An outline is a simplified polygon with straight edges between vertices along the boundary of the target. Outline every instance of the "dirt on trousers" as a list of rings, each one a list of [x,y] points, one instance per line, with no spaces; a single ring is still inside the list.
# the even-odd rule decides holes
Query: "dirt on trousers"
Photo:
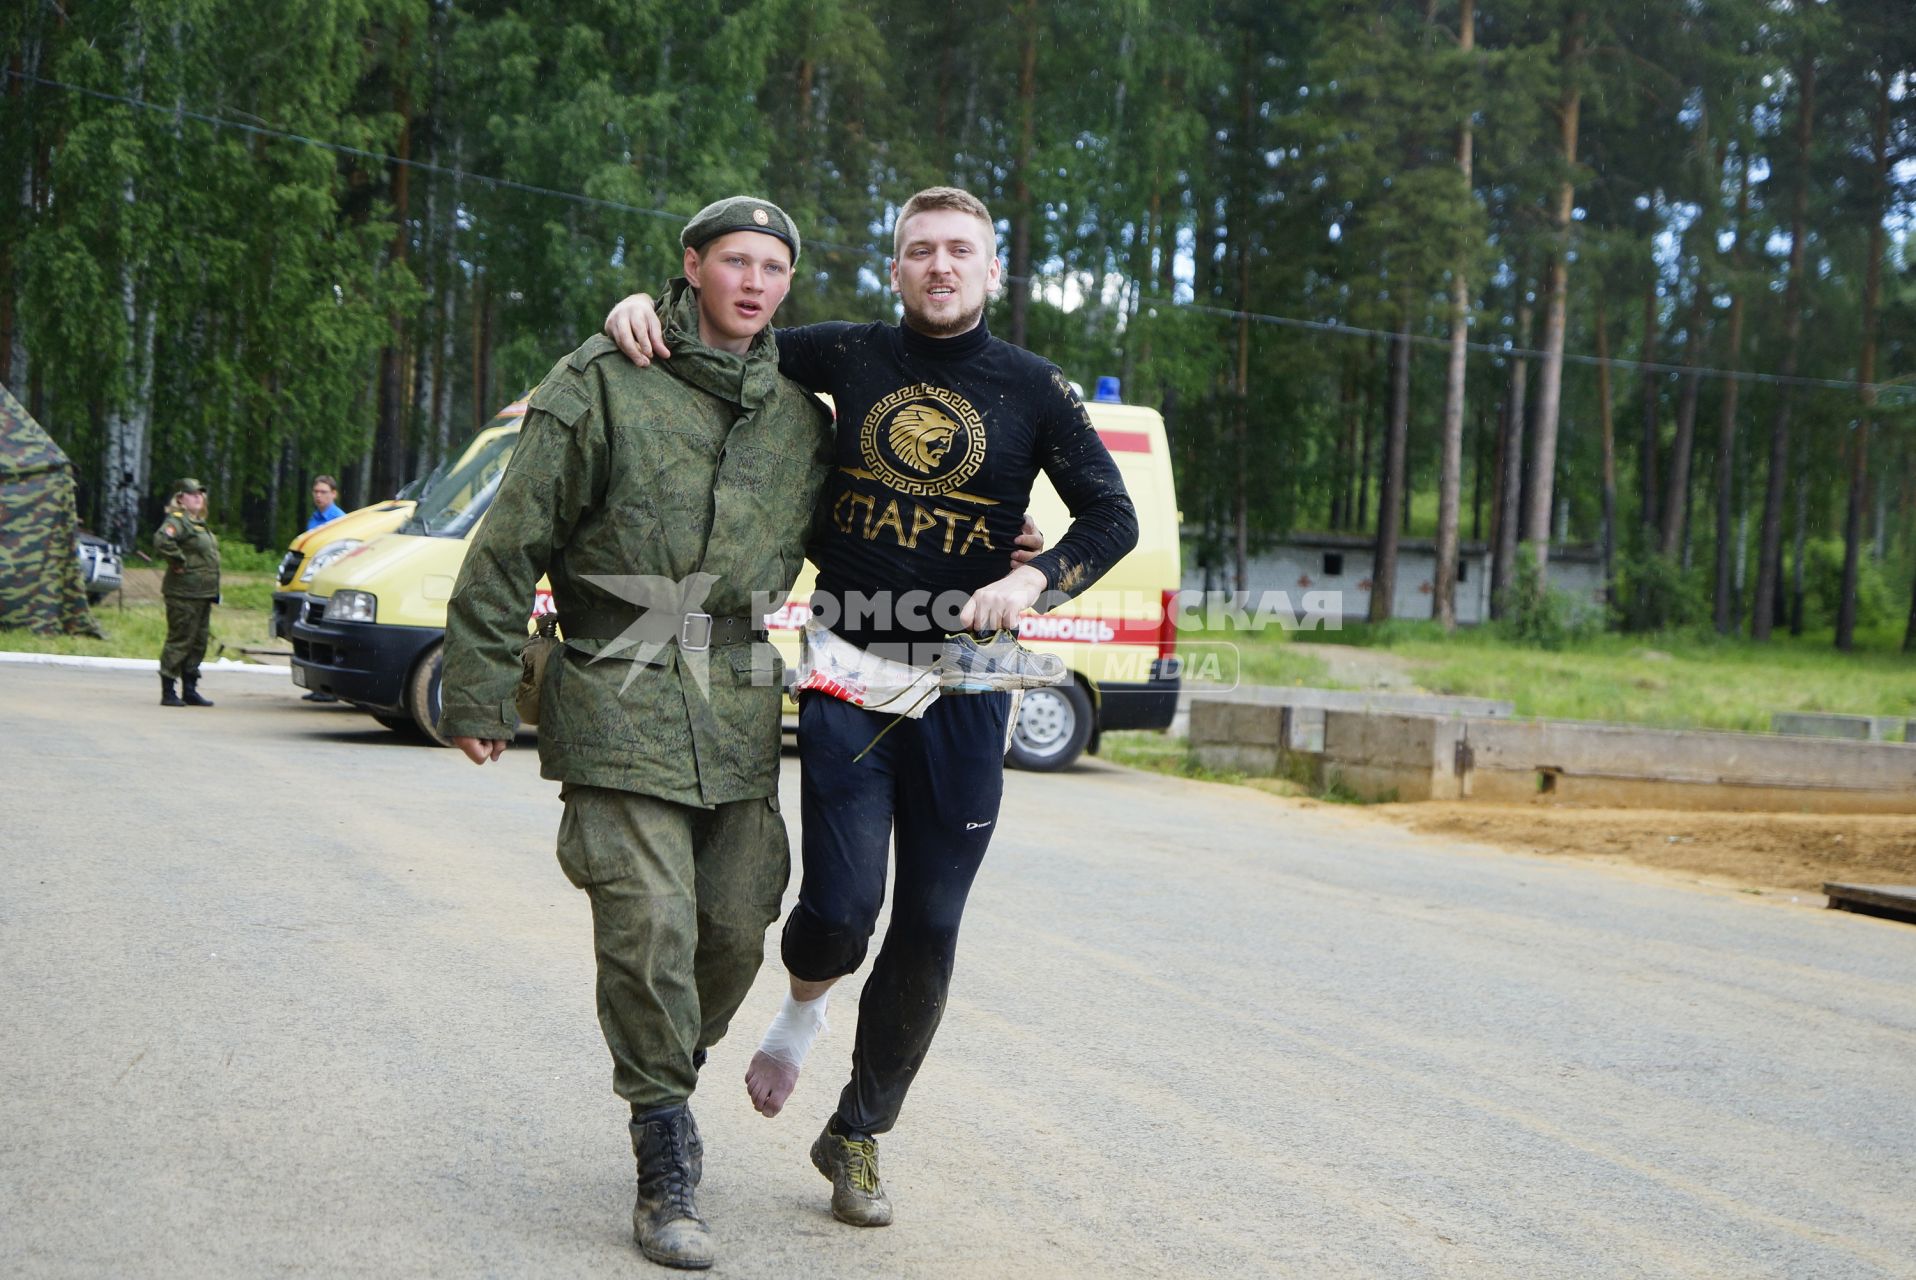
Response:
[[[1528,853],[1579,857],[1713,879],[1749,889],[1816,893],[1827,882],[1916,884],[1916,816],[1799,814],[1424,803],[1377,806],[1375,811],[1420,832],[1457,836]]]

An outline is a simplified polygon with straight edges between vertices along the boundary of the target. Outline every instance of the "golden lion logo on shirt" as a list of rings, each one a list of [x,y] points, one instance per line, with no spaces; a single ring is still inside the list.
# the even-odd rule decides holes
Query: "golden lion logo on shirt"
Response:
[[[902,494],[921,497],[946,496],[972,502],[990,504],[994,501],[959,490],[977,473],[986,454],[986,436],[981,416],[966,399],[950,390],[918,383],[899,390],[872,407],[861,428],[861,453],[868,475]]]
[[[926,474],[935,472],[962,429],[956,422],[936,409],[924,404],[910,404],[897,411],[889,428],[888,439],[892,453],[908,465]]]

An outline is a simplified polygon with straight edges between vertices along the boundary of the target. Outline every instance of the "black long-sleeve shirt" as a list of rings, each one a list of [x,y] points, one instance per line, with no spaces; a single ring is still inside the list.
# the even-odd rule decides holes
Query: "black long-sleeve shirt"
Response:
[[[957,601],[1007,574],[1034,480],[1042,469],[1065,502],[1073,522],[1056,544],[1031,562],[1050,588],[1039,607],[1051,607],[1083,591],[1136,544],[1137,517],[1118,470],[1076,394],[1052,363],[991,336],[983,323],[956,338],[930,338],[902,325],[831,322],[777,331],[781,371],[804,386],[833,396],[838,416],[835,458],[808,553],[820,570],[814,606],[837,634],[863,647],[939,640],[957,624],[926,607],[910,612],[909,592]],[[877,612],[856,608],[870,601]]]

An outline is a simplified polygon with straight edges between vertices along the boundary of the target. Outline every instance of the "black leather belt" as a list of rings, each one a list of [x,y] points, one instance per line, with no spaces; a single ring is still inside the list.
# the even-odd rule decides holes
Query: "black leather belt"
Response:
[[[681,615],[674,636],[681,649],[692,652],[743,643],[765,636],[763,620],[746,615],[715,617],[707,613],[694,612]],[[621,614],[574,610],[561,614],[558,626],[561,633],[566,639],[607,641],[617,639],[649,611]]]

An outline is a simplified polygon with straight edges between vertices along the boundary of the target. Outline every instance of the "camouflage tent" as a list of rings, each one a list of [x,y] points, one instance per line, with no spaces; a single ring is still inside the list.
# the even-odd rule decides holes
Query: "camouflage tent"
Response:
[[[39,632],[98,635],[99,631],[88,609],[76,543],[77,527],[73,468],[67,456],[4,386],[0,386],[0,629],[23,628]]]

